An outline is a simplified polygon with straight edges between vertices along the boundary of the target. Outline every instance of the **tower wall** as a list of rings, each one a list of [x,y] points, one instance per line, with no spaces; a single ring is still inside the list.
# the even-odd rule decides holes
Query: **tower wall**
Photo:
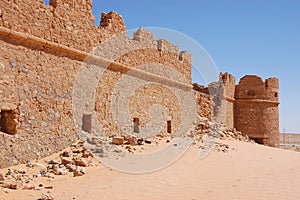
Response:
[[[255,140],[259,143],[265,144],[271,146],[279,146],[279,115],[278,106],[279,104],[278,99],[279,83],[277,78],[270,78],[264,81],[260,77],[251,75],[247,75],[242,78],[239,83],[236,87],[235,94],[234,119],[235,128],[240,131],[244,134]]]

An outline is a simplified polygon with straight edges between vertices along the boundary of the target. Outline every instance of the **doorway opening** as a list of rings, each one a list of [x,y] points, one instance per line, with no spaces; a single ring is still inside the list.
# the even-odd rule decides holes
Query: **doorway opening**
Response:
[[[140,126],[139,119],[140,118],[133,118],[134,128],[134,132],[136,133],[140,133],[140,129],[139,124]]]
[[[18,123],[15,112],[14,110],[1,110],[0,114],[0,127],[1,131],[8,134],[12,134],[13,135],[17,133],[17,125]]]
[[[92,129],[92,114],[83,114],[82,121],[82,130],[86,132],[91,133]]]
[[[254,141],[259,144],[264,144],[264,142],[263,138],[254,138]]]
[[[167,133],[171,133],[172,132],[171,127],[171,120],[168,120],[167,123]]]

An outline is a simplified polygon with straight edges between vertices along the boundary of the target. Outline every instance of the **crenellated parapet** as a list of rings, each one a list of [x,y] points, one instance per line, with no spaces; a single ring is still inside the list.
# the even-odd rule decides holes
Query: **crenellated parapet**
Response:
[[[79,73],[91,61],[97,65],[102,74],[101,80],[95,82],[95,96],[91,95],[97,99],[97,103],[82,106],[85,112],[77,119],[89,122],[88,126],[81,126],[86,130],[101,131],[108,130],[107,133],[116,134],[118,130],[114,125],[110,107],[114,88],[122,78],[135,78],[139,81],[144,79],[170,87],[181,88],[183,92],[191,89],[191,55],[185,51],[179,52],[179,48],[166,40],[156,40],[151,32],[141,28],[136,31],[133,38],[129,38],[121,15],[114,12],[102,13],[100,25],[96,26],[94,22],[95,18],[91,12],[92,8],[91,0],[51,0],[48,6],[44,4],[43,0],[1,0],[0,5],[0,119],[0,143],[3,147],[0,151],[0,168],[43,157],[63,149],[78,139],[77,129],[82,127],[74,124],[74,118],[79,109],[73,110],[74,98],[73,88]],[[142,88],[136,94],[146,96],[151,103],[163,102],[168,111],[168,119],[172,119],[174,131],[180,122],[180,109],[176,107],[172,93],[157,84],[153,84]],[[146,102],[140,101],[147,98],[133,98],[133,114],[140,113],[141,125],[147,118],[148,108],[144,109]],[[98,71],[86,70],[89,75],[86,83],[79,86],[90,84],[93,76],[98,76]],[[96,113],[101,122],[101,128],[95,128],[98,121],[94,118],[89,118],[91,113]],[[200,95],[203,105],[210,105],[209,100],[205,95]],[[79,94],[85,94],[86,90],[81,88]],[[16,152],[14,156],[9,156],[11,151]],[[209,107],[207,106],[207,114],[209,114]],[[5,105],[14,105],[9,107]]]
[[[278,100],[279,82],[277,78],[270,78],[263,81],[262,78],[255,75],[247,75],[242,78],[241,79],[239,83],[236,87],[236,91],[235,96],[236,99],[249,99],[256,100],[254,99],[261,100],[272,101],[277,104]]]
[[[234,76],[226,72],[227,73],[220,73],[219,79],[222,83],[224,88],[224,96],[228,98],[232,98],[232,99],[234,98],[235,88],[236,81]]]
[[[256,142],[272,146],[279,146],[279,112],[278,107],[279,103],[278,101],[279,83],[277,78],[270,78],[263,81],[262,78],[255,75],[247,75],[240,79],[239,83],[236,87],[235,97],[234,118],[235,127],[243,133],[247,135],[251,138],[255,140]]]
[[[4,0],[0,2],[0,26],[4,27],[10,30],[31,35],[43,39],[80,50],[89,52],[103,40],[114,34],[118,34],[126,31],[123,19],[120,15],[114,12],[111,12],[107,14],[102,14],[102,20],[99,27],[94,25],[95,18],[92,12],[92,5],[91,0],[51,0],[48,6],[44,4],[43,0],[29,1],[14,1]]]
[[[49,3],[49,4],[55,8],[60,6],[67,5],[72,9],[78,9],[76,10],[86,11],[90,12],[92,9],[92,0],[75,0],[77,1],[71,0],[50,0]]]
[[[279,82],[277,78],[269,78],[264,81],[261,77],[254,75],[247,75],[241,78],[238,84],[236,86],[235,77],[228,73],[221,73],[219,77],[219,82],[211,83],[209,86],[209,92],[213,97],[215,105],[214,110],[214,115],[219,122],[226,124],[227,127],[231,128],[235,128],[259,143],[271,146],[277,146],[279,143],[279,112],[278,107],[279,103],[278,98],[279,86]]]
[[[153,33],[149,31],[144,29],[145,28],[140,27],[137,31],[133,33],[133,38],[134,40],[143,42],[144,41],[149,42],[153,42],[155,41],[154,36],[154,34]]]

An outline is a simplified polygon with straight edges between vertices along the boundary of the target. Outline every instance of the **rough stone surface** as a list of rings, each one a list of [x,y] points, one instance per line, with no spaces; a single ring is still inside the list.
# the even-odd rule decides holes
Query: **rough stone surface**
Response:
[[[105,13],[101,14],[101,21],[99,26],[94,25],[95,18],[91,12],[92,6],[92,0],[77,1],[69,0],[60,1],[52,0],[47,7],[42,0],[32,1],[19,1],[1,0],[0,5],[0,112],[0,169],[9,166],[48,156],[65,148],[79,139],[79,134],[82,123],[82,116],[80,112],[72,108],[76,96],[73,91],[78,73],[85,67],[84,62],[88,55],[94,48],[94,56],[114,61],[103,70],[102,76],[95,84],[94,102],[87,105],[80,105],[79,110],[95,113],[89,121],[89,133],[101,132],[108,136],[122,136],[133,133],[134,127],[133,118],[139,118],[138,128],[143,130],[151,121],[150,109],[155,105],[159,105],[164,108],[162,112],[152,111],[160,116],[165,116],[164,123],[160,124],[163,128],[159,134],[165,134],[167,130],[167,120],[172,122],[172,133],[176,133],[180,129],[182,121],[188,116],[189,112],[182,113],[180,108],[182,104],[192,104],[181,99],[186,96],[186,87],[195,89],[192,92],[198,105],[198,114],[200,118],[190,123],[200,122],[195,127],[205,130],[209,129],[209,121],[218,114],[230,128],[234,127],[253,138],[257,138],[264,144],[275,145],[277,141],[278,127],[278,104],[274,103],[278,101],[278,80],[273,78],[267,80],[263,83],[258,77],[244,77],[236,87],[234,76],[227,74],[221,75],[219,83],[210,85],[215,87],[192,86],[191,68],[192,58],[188,52],[184,51],[179,52],[179,47],[163,39],[155,40],[152,33],[141,28],[136,31],[133,38],[128,38],[122,16],[114,12]],[[145,80],[152,81],[144,87],[137,88],[129,99],[128,106],[130,118],[123,119],[127,125],[126,129],[120,128],[117,123],[113,111],[112,102],[124,100],[122,95],[116,101],[114,92],[122,92],[122,86],[118,91],[113,90],[126,82],[121,81],[133,77],[135,81],[129,86],[136,87],[136,81]],[[210,96],[214,90],[221,95],[217,97]],[[73,153],[80,153],[85,150],[77,148]],[[251,99],[243,100],[250,93]],[[265,100],[265,102],[259,102],[253,100]],[[150,128],[155,128],[157,124],[153,124]],[[74,118],[78,119],[75,127]],[[86,101],[93,99],[87,96]],[[175,89],[179,91],[175,96]],[[95,139],[88,142],[97,142]],[[84,88],[79,94],[85,92]],[[216,104],[216,109],[211,108]],[[98,128],[96,121],[100,124]]]
[[[113,137],[112,139],[112,143],[118,145],[122,145],[124,142],[124,137]]]
[[[243,134],[248,136],[252,139],[261,144],[278,147],[280,142],[279,133],[279,112],[278,108],[279,102],[279,82],[277,78],[269,78],[263,81],[262,78],[254,75],[247,75],[240,79],[239,83],[236,86],[235,77],[227,73],[224,74],[220,73],[220,81],[217,85],[216,83],[210,85],[210,91],[220,94],[218,96],[214,96],[214,101],[217,106],[215,107],[214,114],[218,115],[219,121],[223,122],[228,128],[235,128]],[[216,92],[216,90],[221,90],[221,92]]]
[[[279,112],[278,108],[279,102],[278,103],[279,95],[278,96],[279,88],[279,83],[277,78],[272,78],[266,79],[264,83],[261,78],[256,76],[252,76],[248,75],[243,77],[240,81],[236,88],[235,97],[236,101],[234,109],[234,121],[236,129],[247,135],[254,140],[259,143],[264,144],[271,146],[279,146],[280,139],[279,130]]]

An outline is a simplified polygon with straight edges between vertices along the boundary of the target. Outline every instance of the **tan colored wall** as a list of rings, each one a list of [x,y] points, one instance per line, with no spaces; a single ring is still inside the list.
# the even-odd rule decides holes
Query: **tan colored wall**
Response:
[[[25,162],[31,159],[45,156],[58,151],[75,141],[77,137],[74,133],[74,127],[71,109],[71,91],[72,83],[75,79],[75,74],[80,65],[78,62],[64,57],[58,57],[54,55],[11,44],[0,39],[0,61],[3,67],[0,70],[1,77],[0,82],[1,99],[2,103],[11,103],[17,106],[19,113],[18,122],[18,131],[15,136],[3,135],[1,133],[0,139],[1,149],[0,168],[21,162]]]
[[[225,116],[225,124],[228,126],[226,127],[233,128],[234,126],[234,104],[235,86],[235,78],[233,75],[226,73],[221,73],[220,76],[220,82],[221,80],[224,88],[224,108],[226,113]]]
[[[197,83],[193,83],[193,88],[195,91],[195,96],[196,94],[198,108],[199,116],[207,119],[210,121],[212,120],[213,114],[213,106],[214,108],[213,97],[209,94],[209,90],[208,87],[206,87]]]
[[[267,79],[264,83],[261,78],[256,76],[247,75],[241,79],[239,83],[236,87],[236,92],[235,97],[236,101],[234,111],[234,118],[235,126],[238,130],[261,143],[272,146],[278,146],[279,142],[279,131],[278,90],[278,79],[274,78]]]
[[[199,116],[206,118],[210,121],[212,120],[213,109],[213,105],[212,98],[210,95],[204,93],[196,92],[197,101],[198,107],[199,105],[198,111],[199,109]]]
[[[174,132],[182,119],[178,108],[179,104],[170,90],[160,86],[166,84],[176,84],[170,88],[180,87],[175,83],[179,81],[184,82],[186,88],[191,82],[191,55],[187,52],[178,52],[178,47],[164,40],[155,41],[152,33],[139,29],[134,35],[134,40],[124,35],[120,35],[117,41],[119,46],[115,47],[106,41],[114,34],[118,34],[126,30],[121,16],[115,13],[102,14],[100,26],[94,26],[94,17],[91,12],[91,0],[75,1],[67,0],[63,1],[55,0],[50,2],[52,6],[45,6],[42,0],[34,1],[27,0],[11,1],[5,0],[0,3],[0,97],[2,105],[9,103],[17,107],[18,117],[17,133],[13,135],[1,133],[0,138],[0,168],[19,163],[23,163],[33,159],[44,157],[62,149],[78,139],[76,128],[74,124],[72,105],[72,90],[77,74],[82,67],[84,59],[93,48],[101,43],[100,49],[95,55],[99,61],[103,57],[111,59],[119,64],[113,64],[106,69],[98,85],[96,98],[95,111],[104,131],[109,135],[116,134],[121,134],[110,115],[110,104],[111,92],[122,76],[134,76],[125,74],[129,72],[129,68],[134,68],[143,64],[154,63],[158,64],[149,67],[140,78],[145,79],[163,75],[167,79],[172,79],[171,83],[158,81],[160,84],[149,84],[147,90],[142,88],[136,91],[130,101],[130,110],[131,114],[141,118],[141,125],[146,124],[149,119],[147,115],[148,109],[152,104],[161,104],[166,110],[167,118],[173,120],[173,128]],[[150,96],[158,97],[154,100],[145,97],[141,102],[140,97]],[[170,71],[176,71],[176,73],[166,73],[165,67]],[[131,48],[130,52],[126,53],[127,46]],[[178,95],[185,96],[185,91]]]
[[[99,28],[94,25],[94,17],[91,12],[91,0],[74,1],[70,0],[50,0],[50,6],[46,6],[42,0],[33,1],[27,0],[20,0],[16,1],[2,0],[0,4],[0,89],[1,108],[4,112],[3,105],[14,105],[13,117],[17,119],[17,132],[12,134],[0,133],[0,168],[47,156],[64,148],[79,138],[76,129],[81,127],[74,127],[74,115],[81,121],[82,113],[73,110],[72,94],[78,72],[83,68],[85,59],[94,47],[98,47],[94,53],[93,60],[104,63],[103,57],[109,59],[113,62],[104,71],[96,89],[96,101],[93,105],[89,105],[89,112],[96,112],[96,118],[101,124],[102,131],[109,135],[129,133],[119,129],[112,114],[113,107],[111,102],[124,100],[122,94],[115,99],[114,92],[122,92],[122,80],[134,78],[132,88],[139,81],[149,81],[146,87],[140,87],[135,90],[129,100],[128,106],[131,117],[126,119],[129,127],[129,132],[133,130],[132,116],[140,119],[141,127],[145,126],[150,121],[149,114],[151,106],[158,104],[162,106],[165,113],[158,113],[158,117],[166,114],[166,120],[172,120],[172,131],[177,131],[184,120],[190,119],[190,113],[194,112],[187,107],[185,113],[178,108],[195,103],[185,99],[191,88],[191,67],[192,59],[190,53],[183,51],[178,53],[178,47],[163,39],[156,41],[152,33],[141,29],[136,32],[133,39],[127,37],[124,23],[121,16],[113,12],[106,14],[102,14]],[[254,122],[261,111],[260,129],[263,134],[268,135],[267,144],[273,144],[277,141],[278,121],[278,108],[276,103],[250,103],[239,101],[233,105],[235,81],[233,76],[226,74],[220,77],[223,82],[224,87],[216,87],[223,95],[220,101],[220,108],[226,110],[224,118],[229,127],[233,127],[233,108],[236,115],[234,122],[236,127],[246,127],[245,133],[250,134],[254,126],[248,122],[254,117]],[[236,90],[235,99],[243,100],[249,88],[257,91],[257,99],[278,101],[278,79],[269,79],[264,83],[256,78],[248,84],[247,77],[241,80],[240,85]],[[212,104],[211,97],[206,94],[192,91],[199,107],[198,113],[201,117],[211,119],[212,113]],[[252,108],[255,115],[248,115]],[[93,126],[94,131],[100,131]],[[118,37],[112,36],[119,33]]]
[[[146,65],[145,69],[141,69],[153,74],[163,76],[168,79],[179,81],[183,78],[185,79],[187,83],[191,83],[191,63],[186,60],[180,61],[178,58],[178,53],[173,53],[169,51],[158,51],[156,45],[151,49],[142,49],[133,51],[118,58],[116,61],[125,64],[134,68]],[[129,106],[131,114],[136,118],[139,118],[141,127],[146,126],[151,120],[151,119],[148,113],[150,107],[156,104],[164,106],[167,110],[166,117],[170,120],[172,120],[173,130],[176,131],[181,123],[181,117],[179,99],[173,93],[172,88],[168,89],[162,85],[167,84],[163,82],[163,83],[146,84],[149,86],[138,88],[132,96]],[[107,135],[121,134],[125,134],[114,121],[113,119],[111,103],[113,95],[112,93],[122,79],[126,79],[127,74],[131,72],[125,70],[120,73],[115,71],[109,66],[99,81],[97,89],[95,110],[96,108],[97,118],[100,123],[104,125],[104,130]],[[177,77],[173,77],[175,71],[181,74]],[[139,80],[134,80],[134,84]],[[128,105],[119,105],[123,107]],[[167,132],[164,129],[162,133]],[[151,65],[156,62],[158,64]],[[175,52],[178,51],[176,47]],[[133,123],[129,121],[127,122],[133,124]]]
[[[94,25],[95,18],[91,12],[92,6],[92,0],[75,1],[71,0],[55,0],[51,1],[52,6],[46,6],[42,0],[20,0],[16,1],[2,0],[0,3],[1,15],[0,22],[0,26],[16,31],[29,34],[50,41],[80,50],[88,52],[102,40],[109,37],[114,33],[120,33],[126,31],[124,23],[121,16],[113,12],[102,15],[102,21],[101,26],[98,27]]]

